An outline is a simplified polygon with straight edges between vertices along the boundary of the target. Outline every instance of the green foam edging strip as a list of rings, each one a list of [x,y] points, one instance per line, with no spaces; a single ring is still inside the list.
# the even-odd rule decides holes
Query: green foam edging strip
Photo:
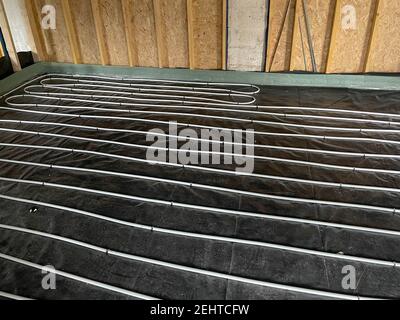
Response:
[[[7,92],[40,74],[49,73],[59,73],[89,75],[98,75],[140,78],[213,82],[247,83],[262,86],[324,87],[339,88],[348,88],[366,90],[400,90],[400,77],[396,76],[368,75],[336,75],[314,74],[301,74],[250,72],[226,71],[210,71],[179,69],[139,68],[92,65],[81,65],[58,63],[39,62],[1,81],[0,82],[0,95],[5,94]]]

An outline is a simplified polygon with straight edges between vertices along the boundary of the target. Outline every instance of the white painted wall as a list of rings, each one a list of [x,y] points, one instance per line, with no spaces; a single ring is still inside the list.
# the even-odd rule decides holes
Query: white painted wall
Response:
[[[267,28],[267,22],[268,0],[228,0],[229,5],[228,16],[228,69],[238,71],[262,71],[265,61],[265,43]]]
[[[7,15],[15,45],[17,52],[26,51],[36,51],[32,44],[32,36],[28,18],[27,15],[24,0],[3,0],[4,2],[5,10]]]

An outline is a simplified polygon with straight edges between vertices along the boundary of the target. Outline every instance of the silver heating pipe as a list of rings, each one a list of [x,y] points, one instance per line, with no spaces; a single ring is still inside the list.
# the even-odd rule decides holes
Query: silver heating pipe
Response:
[[[85,102],[100,104],[107,104],[119,106],[155,108],[176,109],[201,110],[224,112],[241,113],[255,115],[264,115],[288,118],[334,120],[336,121],[351,122],[369,123],[386,125],[390,126],[395,125],[400,125],[400,122],[367,119],[351,118],[324,116],[308,115],[297,114],[279,113],[260,111],[258,110],[262,107],[256,106],[251,106],[249,107],[255,110],[229,109],[230,105],[222,105],[225,107],[215,107],[193,106],[182,104],[178,105],[134,103],[113,103],[109,101],[93,100],[82,100]],[[70,97],[100,98],[106,98],[111,100],[115,99],[126,100],[133,100],[128,97],[121,97],[105,95],[95,95],[55,93],[35,91],[28,90],[29,89],[42,86],[30,86],[25,88],[25,92],[32,96],[27,96],[21,95],[8,98],[6,102],[12,105],[24,105],[10,102],[13,99],[21,97],[30,97],[46,99],[51,96]],[[88,90],[74,89],[68,89],[68,91],[81,92],[92,92],[103,93],[124,94],[123,92],[111,91]],[[110,111],[115,110],[121,112],[126,112],[132,109],[120,109],[122,110],[111,109]],[[64,101],[75,101],[78,99],[70,100],[65,97]],[[271,122],[280,125],[284,125],[287,123]],[[161,100],[158,102],[163,102],[166,100]],[[58,97],[56,101],[60,101]]]
[[[250,124],[264,124],[281,126],[303,128],[323,130],[329,130],[349,132],[364,133],[400,133],[400,129],[376,129],[358,128],[338,127],[324,126],[304,125],[278,122],[274,121],[265,121],[242,118],[199,114],[178,112],[154,111],[148,111],[133,109],[116,109],[82,106],[50,105],[46,104],[28,103],[20,103],[10,102],[10,101],[18,98],[25,97],[44,99],[56,101],[63,101],[101,104],[119,106],[119,107],[132,105],[128,103],[111,102],[107,101],[99,101],[83,99],[67,98],[59,98],[47,96],[33,95],[19,95],[17,96],[13,96],[6,99],[6,103],[10,106],[19,107],[21,106],[26,107],[40,107],[60,109],[90,110],[94,110],[112,112],[122,112],[136,114],[146,114],[183,116],[199,118],[214,119],[233,121],[242,122]],[[395,122],[385,122],[386,125],[400,124]],[[103,98],[115,98],[112,96],[107,96]],[[77,95],[69,95],[73,97]],[[95,96],[87,96],[92,98]]]
[[[82,283],[109,291],[115,292],[121,294],[134,298],[145,300],[157,300],[159,299],[150,296],[128,290],[110,285],[97,281],[89,279],[69,273],[59,270],[51,270],[58,276]],[[14,257],[13,256],[0,253],[0,259],[9,261],[32,268],[40,270],[45,270],[45,266],[41,265]],[[91,246],[92,250],[95,250],[95,246]],[[51,239],[56,239],[56,236],[52,236]],[[64,239],[61,236],[60,239]],[[103,252],[103,250],[100,251]]]
[[[6,298],[7,299],[19,301],[27,301],[34,300],[29,298],[28,298],[13,294],[2,291],[0,291],[0,297]]]
[[[199,151],[175,149],[144,146],[142,145],[118,142],[110,140],[105,140],[88,138],[77,136],[54,134],[44,132],[23,130],[0,128],[0,131],[5,132],[9,132],[32,135],[39,136],[55,137],[74,140],[87,141],[130,147],[148,149],[152,149],[158,151],[163,150],[166,152],[170,151],[184,153],[190,152],[200,154],[209,154],[235,156],[257,160],[263,160],[287,163],[326,168],[350,171],[354,173],[357,172],[382,173],[393,174],[399,174],[399,170],[393,170],[369,168],[365,168],[345,166],[327,164],[323,163],[285,159],[286,158],[269,157],[230,153],[206,151]],[[176,164],[160,161],[141,159],[141,161],[150,164],[164,164],[173,165],[177,167],[199,169],[205,170],[204,167]],[[117,158],[119,155],[103,153],[105,155]],[[140,161],[136,158],[125,157],[124,159],[130,159],[134,161]],[[241,175],[241,173],[237,171],[237,175]],[[209,168],[208,170],[218,170]]]
[[[201,139],[203,138],[185,137],[183,141],[193,141],[206,142],[210,144],[230,145],[244,147],[251,147],[263,149],[293,151],[321,154],[328,154],[338,156],[351,156],[365,159],[370,158],[396,159],[400,158],[400,155],[390,154],[372,154],[357,152],[346,152],[321,149],[298,148],[285,146],[278,146],[262,144],[241,143],[235,142]],[[179,139],[183,138],[177,135],[155,133],[146,131],[125,129],[100,127],[77,125],[55,122],[15,120],[11,119],[4,120],[0,119],[0,123],[10,123],[24,125],[45,125],[58,127],[73,128],[92,131],[102,132],[112,132],[129,133],[143,135]],[[52,115],[61,116],[66,116],[66,114],[52,113]],[[75,115],[75,118],[81,118],[85,116]],[[19,110],[16,112],[24,112]],[[33,111],[31,112],[35,113],[37,112]]]
[[[196,237],[196,235],[202,238],[207,238],[209,235],[183,231],[174,229],[162,228],[154,226],[134,223],[86,211],[64,206],[45,202],[32,200],[0,194],[0,199],[43,207],[59,210],[62,212],[68,212],[96,219],[116,224],[123,226],[155,232],[185,236],[190,237]],[[365,227],[340,223],[327,222],[316,220],[287,217],[276,215],[270,215],[258,213],[253,213],[231,210],[230,215],[246,217],[291,223],[303,224],[322,227],[326,227],[347,230],[355,232],[362,232],[387,236],[391,236],[400,237],[400,231]],[[243,239],[228,237],[228,242],[236,241],[240,241]]]
[[[53,169],[100,174],[115,176],[159,182],[184,186],[192,188],[195,188],[211,190],[218,190],[230,193],[263,197],[263,194],[251,192],[251,193],[239,189],[225,188],[219,188],[213,185],[208,185],[169,179],[139,175],[103,170],[99,170],[87,168],[63,166],[52,164],[48,164],[25,161],[21,161],[10,159],[4,159],[0,158],[0,162],[5,163],[15,164],[38,167]],[[364,185],[360,185],[340,183],[301,179],[280,176],[249,174],[244,176],[248,176],[261,178],[269,180],[273,180],[307,184],[319,186],[334,187],[341,189],[350,189],[370,191],[400,193],[400,188],[390,188]],[[235,171],[231,171],[219,169],[214,169],[208,170],[208,168],[204,168],[204,170],[200,169],[199,170],[238,176]]]
[[[41,181],[28,180],[0,177],[0,181],[6,182],[40,186],[66,190],[79,191],[85,193],[94,194],[121,199],[137,201],[146,203],[150,203],[179,208],[200,210],[221,213],[231,213],[231,210],[190,204],[164,200],[161,200],[136,196],[125,194],[110,192],[86,188],[82,188],[74,186],[62,184],[58,184]],[[341,208],[350,208],[364,210],[385,212],[394,215],[400,214],[400,209],[376,206],[340,202],[328,201],[280,196],[264,194],[261,196],[266,199],[275,200],[279,200],[298,203],[304,203],[316,205],[320,205],[335,206]],[[223,188],[213,188],[216,190],[223,191]],[[250,191],[248,195],[252,195]]]
[[[89,250],[93,250],[107,255],[113,257],[119,258],[151,264],[173,269],[212,277],[221,279],[234,281],[249,284],[283,290],[319,296],[323,296],[332,298],[352,300],[371,299],[370,298],[341,294],[319,290],[309,289],[257,280],[216,272],[181,265],[143,257],[124,253],[95,246],[79,241],[46,233],[28,229],[4,225],[0,225],[0,228],[31,234],[79,246]],[[9,260],[13,259],[12,261],[34,267],[38,268],[38,265],[26,263],[26,261],[2,254],[0,254],[0,258]],[[399,267],[394,263],[383,264],[389,267]],[[60,276],[65,276],[64,272],[56,271]]]

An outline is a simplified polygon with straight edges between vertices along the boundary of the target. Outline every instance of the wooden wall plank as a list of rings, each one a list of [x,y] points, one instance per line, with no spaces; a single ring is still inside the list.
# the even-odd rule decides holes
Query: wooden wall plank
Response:
[[[370,53],[366,69],[367,72],[400,72],[400,34],[399,29],[400,1],[380,0],[375,24],[375,28],[371,44]]]
[[[190,43],[191,67],[197,69],[222,69],[223,65],[222,60],[222,53],[223,47],[222,43],[223,13],[223,0],[188,0],[189,37]]]
[[[154,13],[154,17],[155,21],[154,21],[156,32],[156,39],[158,55],[159,65],[160,68],[168,67],[168,50],[166,46],[165,32],[166,25],[165,27],[165,22],[162,16],[161,0],[153,0]]]
[[[227,27],[228,21],[227,23],[228,15],[227,11],[228,9],[228,0],[223,0],[222,7],[223,5],[222,30],[222,69],[225,70],[227,69]]]
[[[124,19],[125,36],[127,44],[128,54],[129,63],[132,67],[137,65],[137,60],[138,60],[136,48],[135,33],[135,29],[134,31],[132,20],[133,22],[133,14],[131,9],[130,9],[132,5],[130,0],[122,0],[122,7]]]
[[[39,13],[38,15],[36,4],[35,6],[34,0],[25,0],[26,11],[28,18],[32,34],[33,39],[35,44],[37,59],[39,61],[47,61],[48,59],[47,53],[43,36],[42,32],[40,30],[40,20],[38,19]]]
[[[20,71],[21,67],[18,56],[12,36],[8,19],[4,6],[3,0],[0,0],[0,27],[1,27],[4,38],[5,43],[6,43],[8,54],[10,58],[14,72]]]
[[[328,54],[329,50],[336,3],[336,0],[307,0],[308,15],[310,23],[310,28],[317,69],[317,72],[322,72],[323,74],[326,70]],[[303,1],[301,0],[297,1],[296,12],[296,24],[300,24],[296,28],[296,33],[293,41],[290,71],[313,71],[310,50],[307,39],[307,31],[303,7]],[[305,50],[307,69],[304,65],[303,44]]]
[[[91,0],[91,4],[94,22],[95,26],[96,34],[96,39],[99,47],[100,59],[102,64],[105,65],[109,65],[110,63],[110,57],[106,40],[105,35],[105,30],[103,22],[102,15],[100,0]]]
[[[378,13],[380,9],[380,0],[375,0],[375,7],[373,13],[372,20],[369,37],[368,42],[367,51],[365,55],[365,60],[363,72],[367,72],[369,66],[371,54],[371,48],[374,42],[375,35],[376,23],[378,17]]]
[[[161,39],[158,39],[162,48],[161,56],[163,56],[163,66],[173,68],[189,68],[189,52],[188,35],[187,0],[176,0],[172,1],[168,0],[158,0],[160,11],[160,21],[162,25]]]
[[[137,62],[138,66],[145,67],[159,67],[157,44],[157,40],[155,22],[153,0],[133,0],[131,10],[133,10],[133,19],[132,23],[134,24],[136,47],[138,59]]]
[[[94,22],[102,64],[107,65],[130,65],[127,43],[126,41],[120,41],[126,38],[125,29],[125,23],[123,7],[121,0],[91,0]]]
[[[127,43],[127,47],[130,64],[132,65],[144,67],[159,67],[156,31],[153,0],[129,0],[124,2],[123,7]]]
[[[76,46],[78,46],[80,55],[81,63],[90,64],[101,64],[99,48],[97,41],[95,24],[90,0],[69,0],[71,11],[72,28],[75,30],[77,37],[77,42]]]
[[[296,52],[294,49],[294,45],[299,41],[301,41],[302,46],[301,47],[304,61],[305,61],[304,50],[305,52],[304,42],[306,39],[304,31],[302,27],[302,23],[300,19],[298,7],[299,7],[299,2],[302,0],[297,0],[296,4],[294,17],[293,21],[294,27],[293,25],[292,41],[291,43],[292,45],[291,49],[290,66],[289,70],[293,70],[293,64],[295,60],[295,56]],[[304,64],[305,65],[305,69],[307,69],[306,65],[306,61]]]
[[[62,4],[64,16],[64,18],[66,25],[70,46],[72,51],[73,63],[78,64],[82,63],[82,59],[80,45],[77,37],[77,33],[75,27],[72,16],[72,13],[69,0],[62,0]]]
[[[124,18],[121,0],[100,0],[98,3],[98,14],[100,14],[104,34],[103,34],[109,57],[109,64],[114,65],[129,65],[128,49],[126,41],[124,41],[125,37]]]
[[[40,31],[43,37],[45,45],[46,50],[46,54],[49,61],[53,61],[71,63],[73,62],[71,51],[71,47],[69,41],[68,34],[64,18],[63,17],[63,9],[62,5],[61,0],[35,0],[36,12],[36,19],[41,27],[42,15],[42,10],[43,6],[47,5],[51,5],[55,7],[56,11],[56,29],[46,29],[40,28]]]
[[[338,0],[338,3],[335,18],[335,31],[332,37],[332,46],[330,52],[330,57],[329,64],[327,68],[327,73],[338,73],[342,72],[353,73],[363,72],[370,39],[376,0]],[[356,29],[346,27],[346,23],[345,19],[349,17],[350,12],[345,8],[350,5],[355,9],[356,17]]]
[[[331,38],[328,53],[326,67],[327,72],[331,69],[334,62],[334,58],[335,54],[337,51],[337,44],[336,40],[338,37],[342,28],[342,21],[343,19],[342,14],[342,10],[344,10],[344,8],[342,0],[335,0],[335,7],[333,20],[331,34]]]
[[[225,62],[231,58],[226,50],[227,30],[227,0],[26,0],[25,2],[35,44],[41,60],[80,63],[141,66],[148,67],[164,67],[204,69],[225,69]],[[400,2],[390,0],[307,0],[313,44],[318,72],[338,73],[343,72],[400,72],[400,35],[398,31],[399,24],[397,17],[400,13]],[[268,41],[266,57],[266,70],[277,71],[311,71],[312,67],[302,4],[304,0],[270,0],[270,13]],[[57,30],[44,30],[41,26],[42,15],[41,10],[46,3],[55,6],[57,15]],[[345,17],[344,8],[350,5],[355,8],[357,16],[356,29],[344,28],[342,22]],[[261,41],[258,36],[249,31],[247,37],[256,37]],[[275,61],[271,60],[276,48]],[[246,21],[251,25],[250,16]],[[247,66],[240,70],[253,68]]]
[[[269,24],[266,66],[266,71],[270,71],[274,72],[279,71],[289,71],[290,67],[292,44],[293,33],[295,14],[296,0],[270,0],[270,11],[269,15],[270,17]]]
[[[194,36],[193,15],[193,0],[187,0],[187,9],[188,29],[188,42],[189,48],[188,46],[189,52],[189,61],[190,69],[194,69],[195,67],[195,53],[194,40],[195,42]]]

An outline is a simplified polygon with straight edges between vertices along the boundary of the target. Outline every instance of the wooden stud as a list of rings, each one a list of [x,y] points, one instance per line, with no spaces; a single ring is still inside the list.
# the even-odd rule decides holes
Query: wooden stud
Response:
[[[149,19],[150,21],[154,21],[154,31],[152,37],[151,37],[156,45],[157,56],[161,63],[157,60],[157,65],[161,65],[162,67],[177,68],[189,68],[188,35],[187,10],[187,0],[157,0],[160,9],[157,10],[157,3],[154,1],[154,19]],[[160,18],[157,17],[157,11],[160,11]],[[155,49],[149,48],[152,52]],[[156,27],[160,27],[158,31]],[[150,40],[148,45],[151,45]]]
[[[290,65],[289,71],[294,71],[294,55],[295,51],[293,47],[295,44],[296,43],[299,41],[298,36],[300,34],[299,17],[298,12],[300,12],[300,1],[297,1],[295,0],[296,2],[294,6],[295,8],[294,19],[294,23],[292,37],[292,43]]]
[[[137,56],[135,48],[135,36],[134,36],[132,20],[133,20],[131,8],[132,2],[131,4],[131,0],[122,0],[122,7],[124,19],[124,25],[125,31],[128,50],[129,63],[131,67],[133,67],[137,65]]]
[[[25,3],[27,14],[36,48],[39,61],[48,61],[48,56],[46,47],[42,32],[41,31],[41,25],[39,19],[39,15],[33,0],[25,0]]]
[[[337,42],[332,39],[336,38],[336,36],[338,32],[338,27],[339,23],[336,23],[336,18],[337,16],[340,21],[341,13],[342,0],[333,0],[335,1],[334,5],[334,9],[333,13],[332,22],[330,26],[330,34],[329,33],[329,31],[327,31],[327,35],[329,34],[330,35],[330,39],[328,45],[326,56],[326,62],[324,67],[322,64],[321,71],[323,73],[327,73],[328,67],[332,60],[333,50],[335,47],[336,43]]]
[[[205,1],[199,0],[187,0],[189,45],[190,61],[190,69],[203,69],[210,70],[222,69],[222,13],[222,0],[209,0]]]
[[[223,8],[222,9],[223,15],[222,20],[223,18],[222,29],[222,68],[223,70],[227,70],[227,40],[228,42],[227,36],[228,16],[227,10],[228,8],[228,1],[230,0],[223,0],[222,3]]]
[[[165,22],[162,16],[162,13],[161,0],[153,0],[154,13],[155,23],[156,34],[158,54],[159,66],[161,68],[169,67],[168,53],[168,49],[165,43]]]
[[[332,34],[333,19],[336,1],[334,0],[312,0],[304,1],[298,0],[299,4],[296,11],[298,15],[294,25],[298,30],[295,31],[295,43],[287,47],[285,59],[290,58],[290,68],[293,70],[305,70],[304,65],[307,65],[307,70],[313,70],[320,73],[325,73],[330,43],[330,39]],[[305,56],[308,58],[304,61],[302,51],[306,52]],[[290,24],[293,25],[292,16],[290,18]],[[280,66],[285,60],[280,60]],[[303,8],[305,4],[307,8]],[[300,16],[300,24],[298,18]],[[302,36],[303,41],[300,40]],[[303,43],[305,44],[303,49]],[[288,42],[290,43],[290,38]]]
[[[363,71],[365,73],[369,70],[370,66],[370,62],[371,50],[372,47],[374,42],[376,41],[375,36],[376,38],[375,31],[377,23],[377,20],[379,16],[380,4],[380,0],[376,0],[375,5],[372,21],[372,24],[370,33],[370,37],[368,41],[368,45],[367,50],[365,57],[365,59]]]
[[[294,19],[293,24],[291,27],[292,34],[290,46],[290,55],[291,59],[289,65],[289,71],[292,64],[293,48],[295,38],[296,40],[295,29],[297,24],[298,26],[298,23],[296,23],[296,16],[297,18],[296,10],[297,4],[300,3],[300,0],[292,0],[294,1],[293,5],[294,9]],[[289,9],[287,20],[289,24],[290,22],[290,9],[292,8],[289,8]]]
[[[187,8],[188,28],[188,35],[189,51],[189,55],[190,69],[195,69],[195,65],[196,61],[195,56],[194,39],[193,18],[193,4],[192,0],[187,0]]]
[[[96,31],[97,39],[99,46],[101,61],[103,65],[109,65],[110,63],[110,59],[108,49],[105,38],[104,25],[103,26],[102,15],[100,5],[100,0],[91,0],[91,2]]]
[[[283,33],[285,29],[286,24],[289,24],[288,28],[292,28],[292,40],[291,38],[292,43],[290,45],[290,56],[292,56],[293,36],[295,25],[296,24],[289,25],[290,23],[290,15],[292,7],[292,1],[294,1],[294,6],[296,11],[296,0],[287,0],[285,7],[284,16],[281,18],[283,19],[279,27],[278,33],[278,37],[275,44],[274,44],[271,56],[271,58],[269,59],[268,51],[267,49],[265,68],[265,72],[271,72],[273,66],[275,61],[275,58],[279,48],[279,44],[280,44],[282,39]],[[288,68],[290,71],[290,64]],[[268,62],[270,59],[269,63]]]
[[[336,40],[335,40],[339,32],[341,18],[342,0],[336,0],[335,5],[335,10],[334,14],[333,21],[331,36],[328,53],[327,60],[326,68],[325,72],[328,73],[330,72],[333,59],[333,53],[335,52],[336,46]]]
[[[68,35],[72,54],[73,58],[73,62],[76,64],[81,64],[82,62],[82,58],[80,46],[77,36],[77,34],[75,26],[73,22],[70,5],[69,0],[62,0],[62,5],[65,22]]]
[[[0,26],[2,30],[4,38],[7,48],[8,54],[10,58],[14,72],[17,72],[21,70],[21,67],[18,56],[12,36],[12,35],[9,23],[4,6],[3,0],[0,0]]]
[[[267,51],[266,57],[265,72],[271,72],[275,59],[276,54],[279,48],[279,44],[280,44],[283,32],[287,21],[289,21],[289,18],[292,5],[292,0],[287,0],[285,8],[284,16],[281,18],[283,19],[281,23],[279,28],[277,41],[273,48],[271,58],[268,65],[269,56]],[[292,32],[294,32],[295,24],[293,24],[292,27],[293,28]],[[295,11],[296,9],[296,1],[295,4]],[[291,50],[291,54],[292,56],[292,52]]]

